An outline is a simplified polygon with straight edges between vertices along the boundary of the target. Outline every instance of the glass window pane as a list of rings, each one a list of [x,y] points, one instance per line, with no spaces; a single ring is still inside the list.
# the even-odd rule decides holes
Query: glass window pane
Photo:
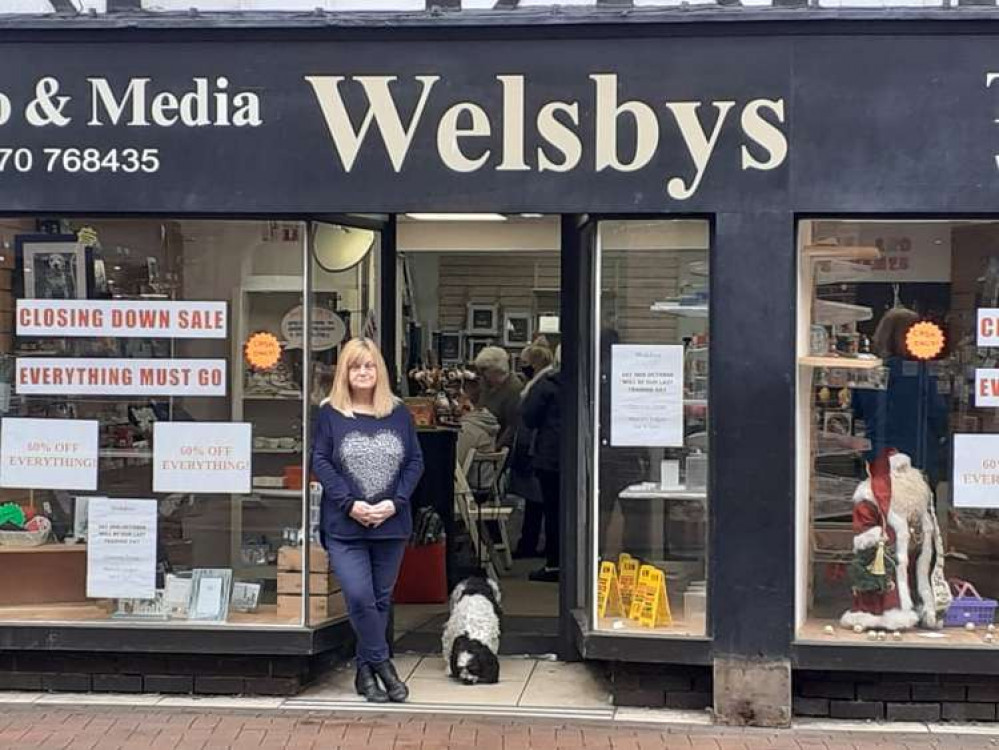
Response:
[[[25,586],[4,586],[0,596],[0,620],[95,621],[161,621],[180,626],[193,622],[287,626],[301,624],[300,609],[281,611],[277,597],[278,573],[302,532],[302,353],[288,341],[289,321],[302,302],[304,225],[293,222],[81,219],[54,221],[4,219],[0,221],[0,311],[2,465],[0,469],[0,505],[8,503],[0,532],[0,556],[7,581],[24,580]],[[52,527],[42,545],[18,529],[33,514],[48,520],[29,528]],[[24,468],[40,464],[68,469],[42,478]],[[97,461],[95,478],[83,470]]]
[[[996,350],[987,337],[999,306],[999,223],[986,221],[830,221],[804,221],[800,229],[799,407],[799,636],[850,643],[876,639],[949,646],[975,645],[990,639],[999,579],[992,549],[999,534],[995,519],[999,422],[992,398]],[[968,582],[986,601],[979,601],[968,587],[963,598],[948,605],[947,579]]]
[[[379,341],[380,332],[379,265],[381,249],[381,233],[376,230],[317,222],[311,226],[311,269],[310,312],[312,333],[309,381],[311,430],[314,434],[320,408],[330,395],[340,350],[352,337],[363,336]],[[346,604],[335,578],[331,576],[327,556],[320,543],[318,528],[322,486],[313,478],[311,485],[310,531],[311,535],[309,625],[316,626],[345,615]]]
[[[709,279],[708,224],[700,221],[642,221],[601,221],[598,234],[597,427],[596,431],[597,473],[597,626],[615,631],[673,635],[704,635],[706,627],[706,550],[708,430]]]

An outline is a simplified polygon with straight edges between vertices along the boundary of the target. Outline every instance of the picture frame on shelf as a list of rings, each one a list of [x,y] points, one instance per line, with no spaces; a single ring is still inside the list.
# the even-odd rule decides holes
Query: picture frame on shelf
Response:
[[[462,332],[454,331],[440,331],[437,336],[437,347],[438,359],[442,365],[451,365],[460,363],[462,360],[463,344],[463,336]]]
[[[195,568],[192,573],[192,582],[190,598],[188,606],[188,620],[224,622],[227,618],[232,588],[232,570],[223,568]]]
[[[532,317],[529,312],[517,312],[511,311],[503,313],[503,346],[508,347],[523,347],[530,344],[533,332]]]
[[[496,335],[498,331],[498,304],[468,303],[467,310],[466,332],[470,335]]]
[[[73,235],[20,235],[15,238],[15,250],[21,266],[21,280],[24,298],[39,299],[88,299],[88,276],[92,276],[92,269],[88,275],[88,254],[86,247]]]

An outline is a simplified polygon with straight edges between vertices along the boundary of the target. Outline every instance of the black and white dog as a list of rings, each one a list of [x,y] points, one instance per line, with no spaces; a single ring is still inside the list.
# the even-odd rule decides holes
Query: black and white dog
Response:
[[[442,645],[446,674],[465,684],[496,683],[499,679],[498,649],[500,636],[501,596],[497,583],[484,577],[472,577],[464,580],[455,587],[450,600],[450,615],[443,632]]]

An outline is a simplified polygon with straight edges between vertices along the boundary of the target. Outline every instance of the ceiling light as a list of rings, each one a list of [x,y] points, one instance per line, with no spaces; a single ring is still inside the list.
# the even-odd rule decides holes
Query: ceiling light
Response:
[[[421,221],[465,221],[469,222],[476,221],[506,221],[507,217],[501,214],[495,213],[407,213],[406,216],[411,219]]]

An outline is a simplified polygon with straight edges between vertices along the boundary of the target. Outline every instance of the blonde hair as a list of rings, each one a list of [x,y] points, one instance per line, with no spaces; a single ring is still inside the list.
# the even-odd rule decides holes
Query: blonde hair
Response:
[[[522,350],[520,357],[521,362],[533,367],[538,371],[550,366],[553,362],[552,352],[549,348],[536,344],[530,344]]]
[[[391,391],[387,369],[383,356],[375,343],[368,338],[355,338],[348,342],[341,350],[329,398],[331,407],[347,417],[354,417],[349,380],[349,372],[352,365],[360,360],[370,357],[374,362],[376,370],[376,380],[373,399],[374,416],[381,418],[389,415],[397,405],[398,401]]]

